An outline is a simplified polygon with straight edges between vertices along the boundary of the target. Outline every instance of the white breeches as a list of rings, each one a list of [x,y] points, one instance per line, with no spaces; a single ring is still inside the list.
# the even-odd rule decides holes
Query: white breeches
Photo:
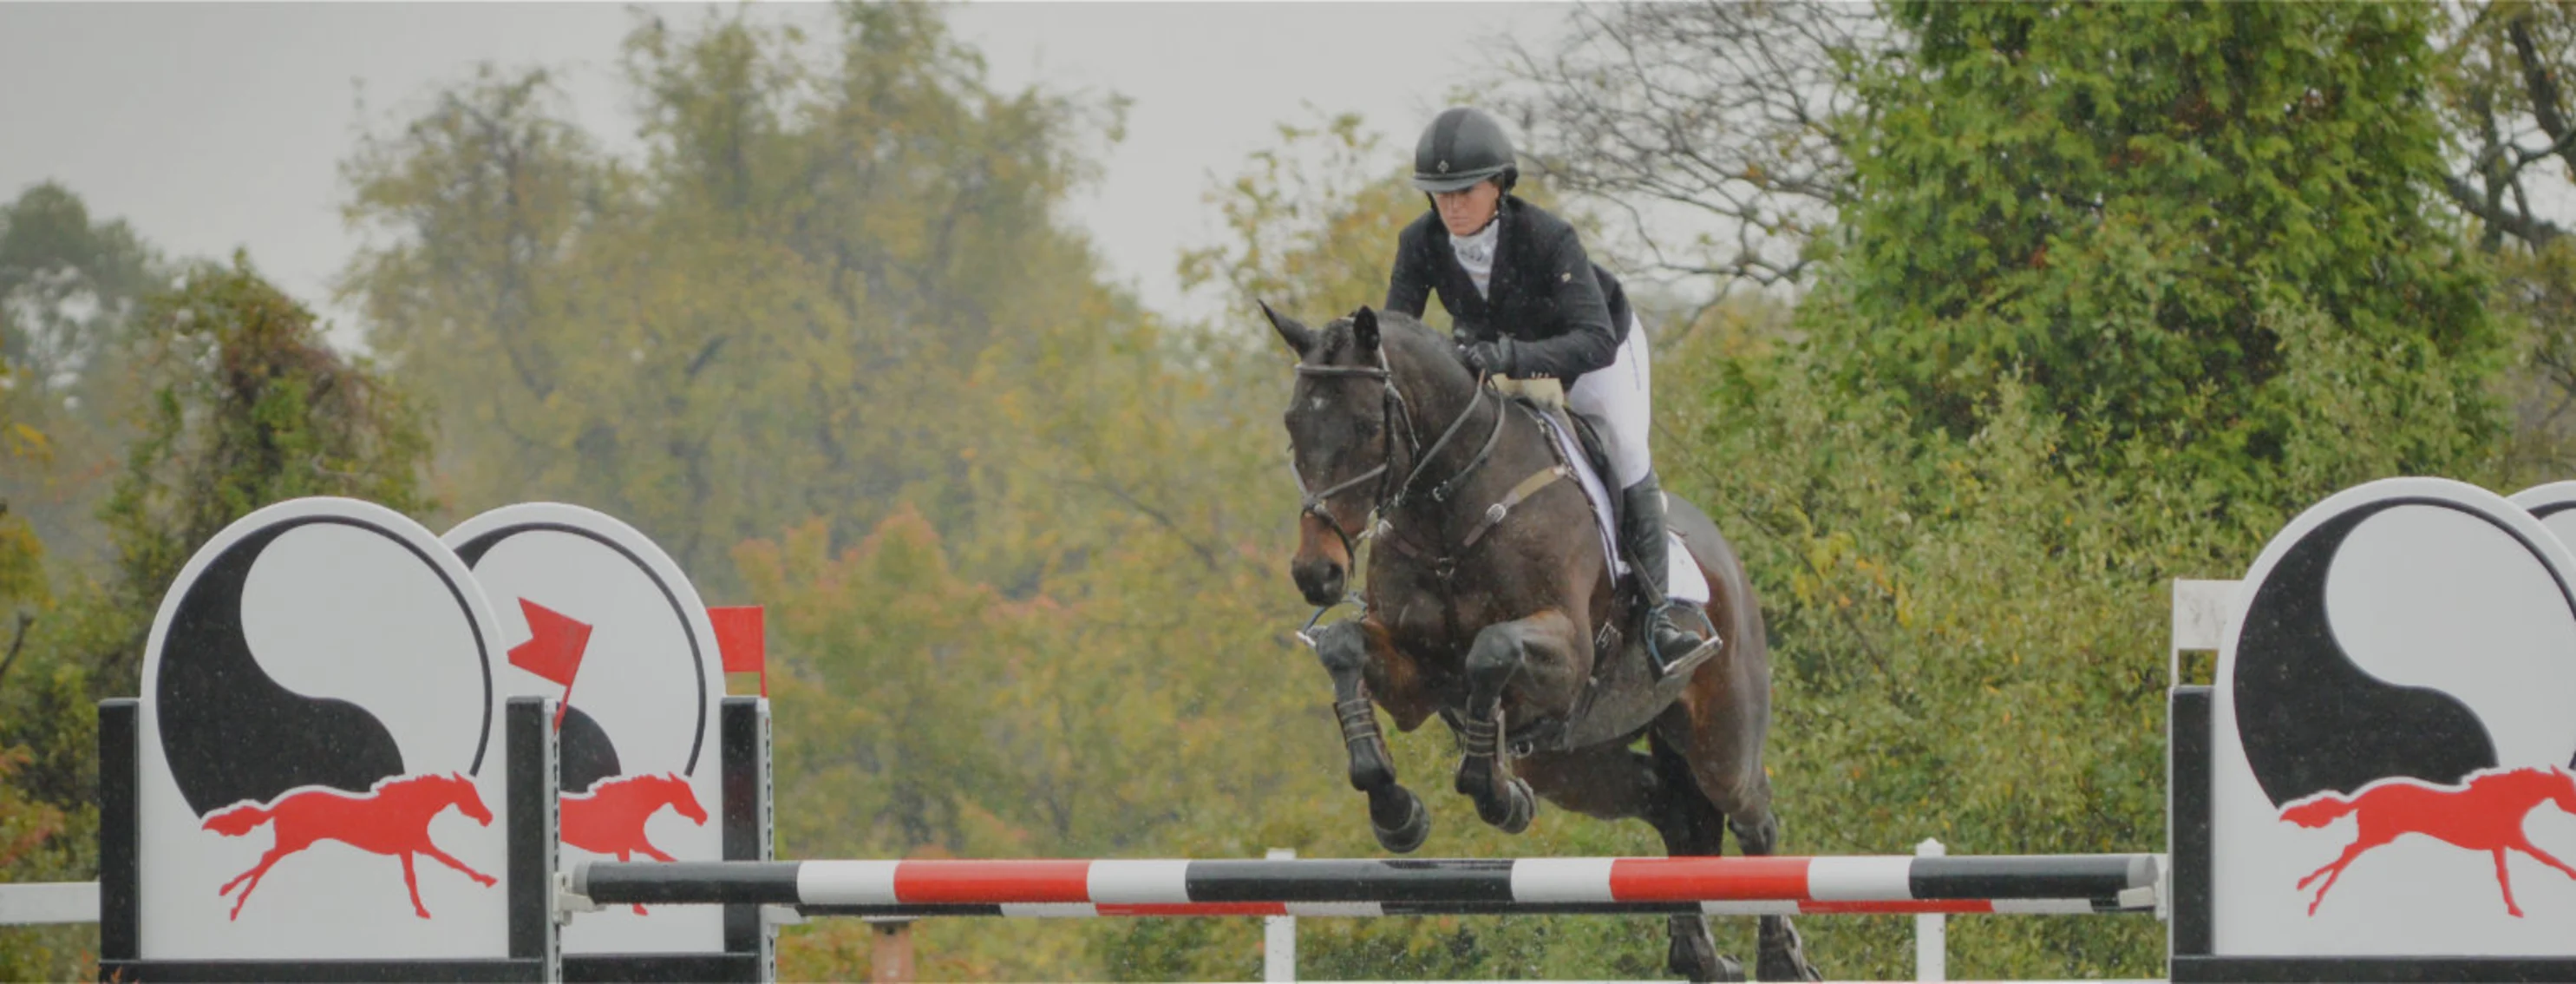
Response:
[[[1650,448],[1650,347],[1640,320],[1632,313],[1628,333],[1612,364],[1577,378],[1566,394],[1567,410],[1582,417],[1596,430],[1606,447],[1617,489],[1625,489],[1643,479],[1653,469]]]

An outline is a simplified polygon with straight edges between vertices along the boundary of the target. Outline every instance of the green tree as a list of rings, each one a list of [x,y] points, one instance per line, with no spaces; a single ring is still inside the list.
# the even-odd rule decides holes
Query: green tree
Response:
[[[560,100],[543,73],[485,75],[442,96],[435,109],[398,132],[371,138],[346,170],[356,191],[349,215],[382,238],[349,267],[342,288],[368,311],[370,342],[435,402],[447,449],[440,480],[464,509],[550,495],[586,502],[628,517],[721,584],[731,546],[820,516],[838,544],[857,542],[902,499],[949,531],[979,522],[975,450],[1013,425],[983,393],[1011,390],[1065,349],[1115,342],[1142,322],[1131,301],[1100,284],[1087,246],[1055,217],[1095,140],[1116,135],[1117,107],[1038,92],[997,93],[931,7],[840,6],[820,43],[735,10],[688,29],[644,18],[626,41],[626,76],[645,115],[643,159],[612,160],[561,117]],[[1047,566],[1040,553],[975,553],[980,572],[1025,585]]]
[[[406,400],[365,365],[330,350],[308,311],[259,277],[243,256],[228,265],[198,264],[172,289],[149,297],[137,319],[137,385],[150,401],[135,409],[139,434],[100,514],[117,550],[104,579],[81,579],[58,591],[60,604],[30,635],[25,661],[0,693],[0,744],[25,743],[36,755],[19,778],[36,796],[69,809],[90,810],[94,797],[95,701],[135,694],[146,636],[164,590],[190,555],[224,526],[261,506],[302,495],[340,495],[366,499],[417,515],[429,506],[417,485],[428,442]]]
[[[432,506],[418,482],[430,443],[408,398],[381,378],[367,361],[342,356],[327,345],[311,312],[259,276],[242,253],[228,265],[201,263],[189,270],[178,288],[150,299],[144,312],[138,363],[150,394],[140,437],[128,448],[126,466],[102,512],[118,549],[111,594],[134,623],[134,631],[92,664],[103,694],[131,693],[137,685],[141,643],[159,594],[191,554],[224,526],[265,505],[295,497],[333,495],[360,498],[416,515]]]
[[[2250,496],[2291,503],[2305,494],[2272,483],[2309,413],[2283,383],[2301,357],[2361,358],[2402,402],[2388,422],[2420,421],[2379,436],[2404,470],[2448,472],[2484,453],[2498,429],[2483,382],[2499,362],[2500,336],[2484,313],[2478,264],[2463,258],[2438,203],[2441,134],[2429,98],[2428,8],[2375,4],[2304,5],[1990,6],[1898,3],[1894,13],[1918,43],[1911,59],[1875,66],[1861,84],[1868,115],[1855,159],[1856,201],[1847,211],[1851,249],[1838,285],[1855,317],[1813,326],[1824,346],[1850,348],[1846,379],[1899,389],[1916,423],[1965,437],[2001,382],[2018,373],[2042,408],[2083,423],[2069,438],[2073,454],[2101,454],[2128,440],[2176,446],[2183,466]],[[2315,345],[2300,349],[2300,324],[2319,332]]]
[[[17,774],[33,757],[32,750],[10,737],[0,738],[0,882],[50,880],[58,875],[66,855],[78,854],[78,847],[65,838],[69,818],[62,807],[39,800],[17,782]],[[5,688],[25,651],[29,629],[50,599],[43,568],[44,547],[25,518],[12,511],[10,502],[0,498],[0,600],[15,618],[5,650],[0,650],[0,688]],[[63,976],[67,967],[46,938],[61,932],[0,928],[0,974],[17,980]],[[13,473],[45,459],[47,448],[41,433],[16,420],[8,405],[0,402],[0,460],[5,460]],[[0,358],[0,376],[9,373],[9,361]]]
[[[19,457],[0,470],[0,493],[51,547],[54,557],[86,568],[104,560],[111,550],[95,512],[116,469],[116,451],[133,433],[117,411],[134,400],[125,329],[149,293],[166,287],[170,273],[155,251],[122,220],[94,220],[80,197],[56,182],[28,186],[14,202],[0,204],[0,352],[13,370],[1,396],[16,421],[49,437],[42,461]]]

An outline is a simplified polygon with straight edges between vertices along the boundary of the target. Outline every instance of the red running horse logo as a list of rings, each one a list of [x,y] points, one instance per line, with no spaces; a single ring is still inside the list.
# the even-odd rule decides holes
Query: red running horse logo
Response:
[[[2519,769],[2475,775],[2463,786],[2443,786],[2403,777],[2375,783],[2350,798],[2330,790],[2282,809],[2280,818],[2306,828],[2322,828],[2348,814],[2357,816],[2358,835],[2336,860],[2302,879],[2297,885],[2301,890],[2323,878],[2308,909],[2311,917],[2344,869],[2364,853],[2407,833],[2421,833],[2466,849],[2491,853],[2508,912],[2516,918],[2524,916],[2513,896],[2506,865],[2506,850],[2518,850],[2576,879],[2576,870],[2531,843],[2521,829],[2528,814],[2545,802],[2576,815],[2576,775],[2557,767]]]
[[[631,861],[639,853],[657,861],[672,862],[675,858],[651,845],[644,830],[647,820],[666,805],[702,827],[709,817],[685,780],[674,774],[622,776],[599,782],[588,792],[560,797],[560,825],[562,842],[594,853],[615,856],[621,861]],[[634,913],[644,914],[646,910],[641,904],[633,906]]]
[[[488,827],[494,818],[472,783],[459,774],[390,778],[378,781],[367,794],[352,794],[332,789],[314,789],[286,794],[267,807],[247,802],[207,815],[202,827],[228,837],[239,837],[264,824],[273,824],[275,842],[254,867],[221,886],[219,896],[241,888],[230,915],[235,920],[258,883],[277,862],[322,840],[336,840],[376,854],[399,855],[415,913],[423,919],[432,917],[420,900],[413,855],[424,854],[465,874],[487,888],[497,879],[476,871],[432,844],[428,830],[431,820],[451,805],[480,824]]]

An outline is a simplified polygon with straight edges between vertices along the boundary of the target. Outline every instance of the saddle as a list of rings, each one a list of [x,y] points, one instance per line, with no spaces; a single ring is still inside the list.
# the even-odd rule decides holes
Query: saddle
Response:
[[[1516,756],[1538,751],[1560,751],[1634,739],[1687,687],[1692,669],[1715,654],[1706,651],[1668,676],[1655,673],[1643,649],[1652,610],[1640,600],[1633,574],[1615,589],[1613,611],[1594,640],[1596,657],[1591,676],[1567,718],[1516,723],[1506,738]],[[1533,415],[1542,417],[1572,434],[1593,476],[1614,475],[1601,437],[1586,420],[1565,410],[1562,385],[1554,380],[1496,380],[1497,388]],[[1585,496],[1599,512],[1614,544],[1621,524],[1620,497],[1614,490],[1604,501]],[[1563,451],[1552,441],[1562,464]]]

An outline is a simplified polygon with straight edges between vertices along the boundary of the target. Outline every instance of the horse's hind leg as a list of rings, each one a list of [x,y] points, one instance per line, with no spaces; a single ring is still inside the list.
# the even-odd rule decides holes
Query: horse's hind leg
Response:
[[[1647,817],[1663,840],[1668,856],[1719,856],[1723,847],[1725,819],[1698,789],[1687,762],[1661,736],[1650,732],[1652,794]],[[1676,915],[1669,917],[1667,965],[1672,972],[1693,981],[1743,981],[1742,963],[1718,952],[1704,915]]]
[[[1365,679],[1373,642],[1383,648],[1383,634],[1370,632],[1364,622],[1352,621],[1331,625],[1315,634],[1315,651],[1334,684],[1335,710],[1349,760],[1350,785],[1369,796],[1371,829],[1382,846],[1393,853],[1407,853],[1419,847],[1428,836],[1428,814],[1418,797],[1400,785],[1378,724]]]
[[[2499,846],[2492,850],[2498,881],[2510,916],[2520,918],[2524,916],[2512,894],[2507,863],[2506,848]]]
[[[270,869],[291,851],[284,850],[279,846],[273,846],[256,865],[219,889],[219,895],[232,890],[235,885],[243,886],[230,912],[230,918],[236,920],[250,896]]]
[[[427,911],[421,900],[418,889],[414,856],[411,851],[404,851],[400,855],[403,872],[410,899],[415,908],[416,915],[423,919],[431,918],[431,914]]]
[[[1757,976],[1764,981],[1786,980],[1815,981],[1823,979],[1804,955],[1802,940],[1788,916],[1763,916],[1758,919],[1757,940]],[[1758,819],[1730,817],[1727,825],[1736,833],[1745,855],[1763,856],[1776,853],[1778,840],[1778,820],[1766,807]]]
[[[1725,827],[1736,835],[1743,855],[1765,856],[1777,853],[1780,827],[1771,805],[1771,790],[1758,758],[1760,732],[1752,723],[1725,711],[1726,702],[1711,700],[1697,710],[1684,706],[1671,709],[1658,724],[1657,739],[1680,738],[1675,745],[1690,751],[1686,769],[1710,807],[1725,817]],[[1822,975],[1807,961],[1799,934],[1788,916],[1760,916],[1757,925],[1756,978],[1765,981],[1819,981]]]
[[[1475,801],[1481,819],[1509,834],[1525,830],[1535,811],[1535,800],[1527,783],[1510,775],[1500,753],[1506,740],[1500,704],[1506,685],[1519,678],[1527,682],[1523,693],[1564,696],[1580,681],[1569,679],[1576,663],[1573,657],[1589,641],[1565,614],[1550,609],[1520,620],[1494,624],[1480,631],[1470,649],[1464,670],[1469,690],[1464,711],[1455,724],[1464,750],[1454,789]]]
[[[1756,972],[1759,979],[1766,981],[1787,980],[1814,981],[1822,979],[1820,972],[1806,959],[1801,938],[1788,916],[1763,916],[1758,919]],[[1761,805],[1730,814],[1726,825],[1736,834],[1744,854],[1751,856],[1765,856],[1777,853],[1780,824],[1768,804],[1768,780],[1762,783]]]

